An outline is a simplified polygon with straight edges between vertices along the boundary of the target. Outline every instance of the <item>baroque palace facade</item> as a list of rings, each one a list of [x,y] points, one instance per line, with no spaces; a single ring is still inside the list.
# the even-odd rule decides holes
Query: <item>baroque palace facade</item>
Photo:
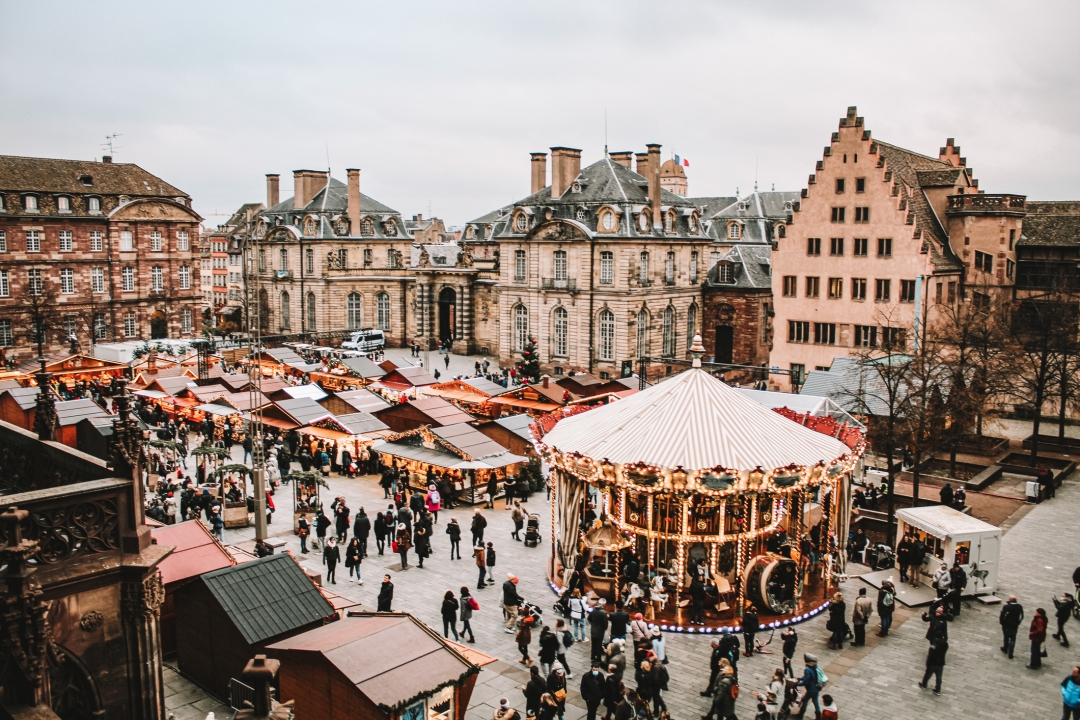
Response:
[[[649,145],[644,153],[607,153],[598,161],[582,169],[580,149],[552,148],[549,180],[547,153],[531,153],[531,194],[466,224],[459,241],[444,233],[413,236],[417,223],[360,192],[360,170],[348,170],[345,184],[322,171],[294,171],[294,197],[280,201],[278,175],[267,175],[267,205],[249,231],[259,242],[248,242],[247,274],[258,274],[264,333],[284,334],[380,328],[391,346],[451,342],[456,352],[481,353],[511,364],[531,337],[538,342],[544,370],[558,375],[573,369],[617,377],[639,356],[685,358],[694,333],[705,333],[718,361],[761,364],[767,359],[771,333],[768,297],[761,294],[762,277],[768,288],[768,249],[791,209],[790,193],[759,193],[742,200],[732,197],[689,198],[665,188],[686,192],[685,172],[671,161],[661,163],[660,145]]]

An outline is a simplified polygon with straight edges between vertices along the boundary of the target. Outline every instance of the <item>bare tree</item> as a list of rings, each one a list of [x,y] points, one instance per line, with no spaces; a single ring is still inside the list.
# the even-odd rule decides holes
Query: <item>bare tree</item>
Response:
[[[57,302],[57,292],[51,288],[43,288],[38,292],[27,292],[16,301],[15,310],[22,331],[31,345],[36,346],[39,361],[44,370],[44,349],[53,340],[60,338],[64,328],[64,319]]]

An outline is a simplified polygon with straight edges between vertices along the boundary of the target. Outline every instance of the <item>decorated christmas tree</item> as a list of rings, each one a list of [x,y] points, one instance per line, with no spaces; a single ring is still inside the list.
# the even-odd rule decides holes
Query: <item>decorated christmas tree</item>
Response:
[[[518,372],[522,379],[531,382],[538,382],[540,373],[540,360],[537,342],[535,338],[530,337],[522,350],[522,359],[518,365]]]

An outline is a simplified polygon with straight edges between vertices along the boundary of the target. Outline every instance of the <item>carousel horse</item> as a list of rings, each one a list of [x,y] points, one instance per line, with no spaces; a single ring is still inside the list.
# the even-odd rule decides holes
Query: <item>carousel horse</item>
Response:
[[[668,597],[664,584],[662,575],[657,574],[653,580],[651,590],[651,603],[658,606],[659,610],[664,611]]]

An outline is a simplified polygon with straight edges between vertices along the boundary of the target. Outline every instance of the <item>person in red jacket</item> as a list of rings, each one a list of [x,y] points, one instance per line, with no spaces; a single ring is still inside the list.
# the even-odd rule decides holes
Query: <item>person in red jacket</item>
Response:
[[[823,707],[820,715],[821,720],[838,720],[838,709],[832,696],[827,694],[822,696]]]
[[[1029,629],[1029,639],[1031,642],[1031,651],[1030,662],[1026,667],[1030,669],[1037,669],[1041,667],[1042,645],[1045,641],[1048,622],[1046,613],[1043,608],[1037,608]]]

